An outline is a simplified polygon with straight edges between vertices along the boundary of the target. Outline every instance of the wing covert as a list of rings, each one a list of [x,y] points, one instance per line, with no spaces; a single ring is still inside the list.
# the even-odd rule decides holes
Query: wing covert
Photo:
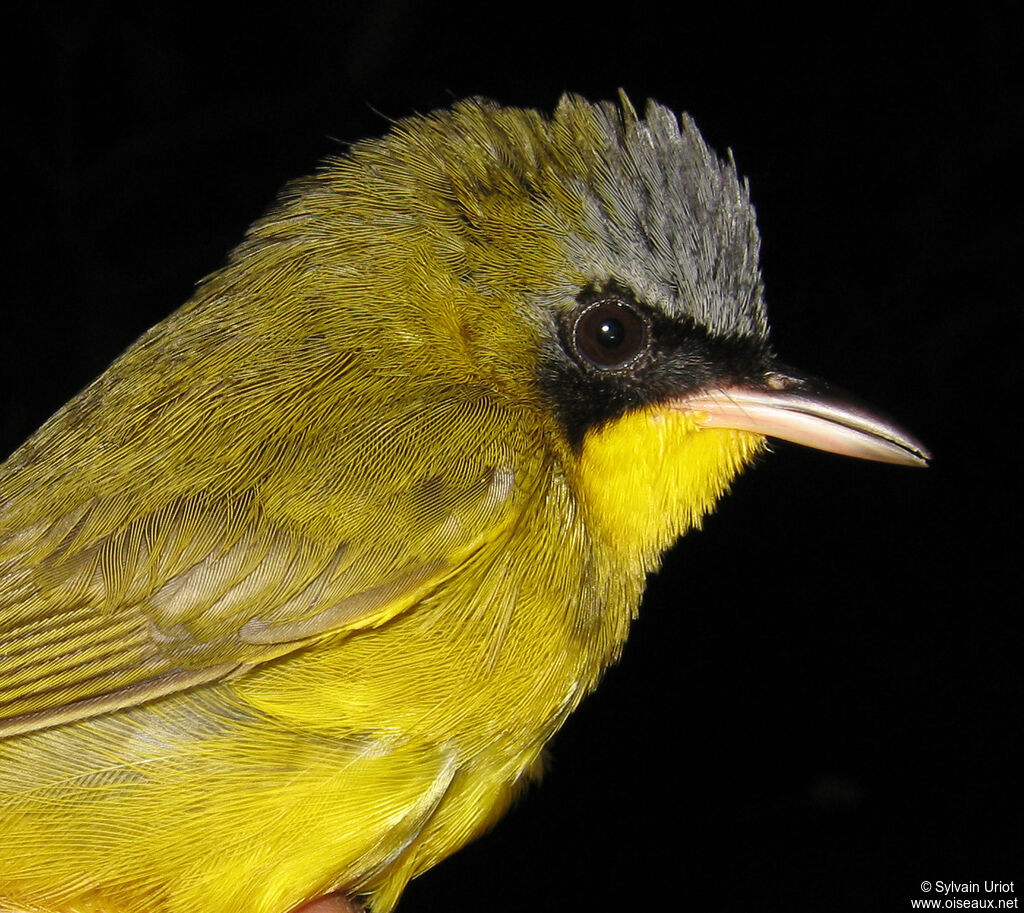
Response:
[[[72,506],[52,519],[5,531],[0,523],[0,737],[46,727],[132,705],[230,675],[289,652],[321,635],[376,626],[413,605],[485,542],[500,534],[513,516],[518,477],[502,447],[495,454],[461,465],[457,474],[408,478],[352,508],[349,526],[362,534],[341,540],[313,535],[299,524],[268,515],[258,491],[248,490],[230,499],[203,494],[175,499],[139,517],[130,505],[94,498]],[[377,515],[375,534],[367,536],[367,513]]]

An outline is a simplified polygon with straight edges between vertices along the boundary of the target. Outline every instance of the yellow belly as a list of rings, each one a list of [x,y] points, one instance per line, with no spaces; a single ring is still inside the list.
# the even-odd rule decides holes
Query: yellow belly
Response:
[[[543,745],[596,681],[625,632],[625,623],[612,625],[579,598],[579,580],[545,580],[532,556],[515,558],[535,571],[529,579],[510,577],[513,551],[486,556],[487,572],[449,584],[414,610],[375,630],[309,647],[238,677],[154,701],[136,708],[0,741],[0,910],[61,913],[280,913],[332,889],[371,896],[375,913],[391,910],[408,879],[446,857],[495,821],[538,766]]]

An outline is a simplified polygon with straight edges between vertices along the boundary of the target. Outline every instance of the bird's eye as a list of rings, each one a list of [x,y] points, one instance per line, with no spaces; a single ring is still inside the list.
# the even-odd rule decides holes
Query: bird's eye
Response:
[[[620,369],[635,360],[646,349],[648,338],[647,324],[641,315],[632,307],[617,299],[607,299],[593,302],[584,307],[576,317],[572,329],[574,349],[585,359],[601,369]]]

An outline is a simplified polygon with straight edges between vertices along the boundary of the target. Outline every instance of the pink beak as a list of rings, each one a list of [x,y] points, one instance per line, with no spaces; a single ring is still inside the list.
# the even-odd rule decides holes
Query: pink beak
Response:
[[[768,375],[765,388],[734,386],[708,390],[679,400],[676,408],[690,412],[704,412],[708,417],[704,427],[750,431],[830,452],[864,459],[918,467],[926,466],[931,455],[923,445],[888,419],[858,404],[853,398],[832,389],[820,382],[787,371]]]

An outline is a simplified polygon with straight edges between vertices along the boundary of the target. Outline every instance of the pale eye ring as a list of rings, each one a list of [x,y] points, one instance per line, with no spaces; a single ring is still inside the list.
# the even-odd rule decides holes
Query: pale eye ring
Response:
[[[579,310],[572,325],[572,343],[577,355],[592,365],[604,370],[619,370],[633,363],[647,349],[649,334],[646,320],[634,307],[618,298],[610,298],[590,302]]]

